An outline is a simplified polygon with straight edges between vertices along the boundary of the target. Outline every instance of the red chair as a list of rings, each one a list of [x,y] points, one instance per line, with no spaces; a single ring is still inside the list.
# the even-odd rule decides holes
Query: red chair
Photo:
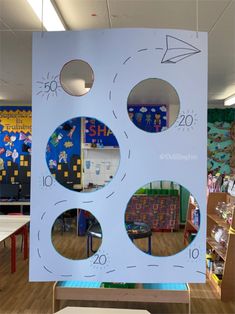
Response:
[[[22,235],[22,239],[21,250],[22,252],[22,246],[24,249],[24,259],[25,261],[28,257],[28,229],[27,225],[25,225],[19,229],[13,234],[9,237],[11,237],[11,273],[14,273],[16,270],[16,236],[18,235]],[[18,213],[10,213],[7,215],[22,215],[24,214]]]

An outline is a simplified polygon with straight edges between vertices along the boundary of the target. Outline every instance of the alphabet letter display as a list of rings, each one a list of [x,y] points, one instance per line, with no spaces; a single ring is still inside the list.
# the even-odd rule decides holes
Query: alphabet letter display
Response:
[[[207,34],[188,31],[148,29],[111,29],[107,30],[93,30],[77,32],[57,32],[33,33],[33,133],[31,199],[30,256],[30,281],[49,281],[74,280],[116,282],[205,282],[206,190],[207,124]],[[163,180],[173,181],[187,188],[195,198],[200,209],[200,227],[196,237],[186,248],[171,256],[154,256],[138,249],[128,237],[125,227],[125,212],[129,201],[134,192],[148,183]],[[108,184],[98,190],[89,193],[69,189],[59,184],[48,167],[45,156],[48,140],[58,126],[64,125],[64,132],[71,132],[72,126],[63,123],[75,118],[89,117],[103,122],[107,128],[99,126],[98,131],[90,125],[90,133],[98,132],[101,136],[114,134],[120,148],[120,163],[117,171]],[[155,78],[169,82],[175,89],[180,99],[180,107],[177,118],[173,124],[162,132],[146,132],[132,123],[127,108],[127,99],[131,91],[140,81]],[[52,227],[57,218],[67,209],[80,208],[88,211],[99,221],[102,232],[102,243],[94,255],[78,260],[67,259],[56,251],[51,241]],[[82,60],[93,69],[93,84],[89,91],[78,96],[72,95],[62,88],[61,71],[65,64],[73,60]],[[147,106],[136,118],[137,124],[139,118],[152,119]],[[81,158],[81,164],[77,163],[74,169],[81,166],[81,176],[86,165]],[[77,140],[74,136],[67,139],[67,150],[72,145],[71,140]],[[67,164],[67,154],[63,150],[64,158],[61,163]],[[93,167],[100,171],[102,166],[101,162]],[[55,161],[51,161],[53,167],[62,167]],[[171,111],[164,115],[171,119]],[[60,144],[59,134],[54,135]],[[157,241],[152,241],[152,250]],[[111,165],[106,159],[105,165]],[[89,160],[89,168],[93,165]],[[79,179],[80,173],[75,173]],[[67,167],[65,172],[68,177]]]

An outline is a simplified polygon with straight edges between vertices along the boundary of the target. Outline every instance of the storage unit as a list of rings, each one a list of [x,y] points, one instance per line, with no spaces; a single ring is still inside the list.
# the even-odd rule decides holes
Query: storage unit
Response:
[[[193,240],[197,233],[199,228],[199,226],[195,224],[195,223],[193,220],[193,213],[197,205],[190,202],[189,202],[186,219],[184,233],[184,244],[187,245]]]
[[[235,300],[235,269],[234,265],[235,259],[235,235],[234,237],[235,219],[234,211],[233,209],[232,223],[231,225],[223,220],[225,219],[220,218],[215,209],[218,203],[218,202],[235,203],[235,198],[226,193],[219,192],[209,194],[208,200],[207,215],[207,246],[212,250],[216,257],[220,257],[221,260],[224,261],[224,267],[223,271],[222,280],[220,280],[212,273],[207,269],[207,274],[209,283],[217,294],[219,298],[223,301]],[[227,249],[219,244],[216,240],[211,237],[211,231],[214,226],[221,226],[229,232]]]

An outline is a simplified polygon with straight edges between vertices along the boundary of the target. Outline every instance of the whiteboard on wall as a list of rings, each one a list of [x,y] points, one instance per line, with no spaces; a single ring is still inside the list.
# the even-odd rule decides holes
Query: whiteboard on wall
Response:
[[[31,195],[30,262],[30,281],[80,280],[89,281],[122,282],[205,282],[206,194],[207,121],[207,34],[188,31],[156,29],[114,29],[74,32],[53,32],[33,33],[33,137]],[[147,183],[161,180],[175,182],[187,188],[197,200],[201,215],[200,228],[194,241],[182,251],[171,256],[152,256],[139,250],[128,237],[124,224],[125,209],[134,192]],[[120,160],[116,174],[104,188],[88,193],[73,191],[61,185],[54,179],[46,162],[46,149],[49,138],[58,127],[65,122],[78,117],[89,117],[99,120],[112,130],[118,142],[120,151]],[[136,127],[129,119],[127,108],[127,98],[134,85],[149,78],[156,78],[169,82],[176,90],[180,100],[180,109],[177,119],[169,129],[160,133],[148,133]],[[90,212],[98,219],[102,229],[102,243],[95,255],[79,260],[72,260],[64,257],[55,250],[51,240],[52,227],[57,217],[67,210],[74,208],[81,208]],[[82,60],[89,64],[94,74],[94,83],[89,93],[80,97],[70,95],[61,87],[60,74],[63,66],[72,60]]]

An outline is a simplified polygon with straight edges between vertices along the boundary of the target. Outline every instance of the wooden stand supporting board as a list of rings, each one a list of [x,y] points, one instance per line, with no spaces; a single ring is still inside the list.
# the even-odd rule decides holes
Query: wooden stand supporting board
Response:
[[[191,314],[190,291],[189,284],[136,284],[136,288],[132,289],[120,288],[102,288],[101,283],[83,282],[75,281],[71,282],[67,281],[68,282],[56,282],[53,287],[53,314],[60,309],[60,301],[63,300],[98,301],[138,302],[157,303],[183,303],[188,304],[188,313]]]
[[[151,313],[145,310],[141,310],[125,309],[121,309],[105,308],[77,307],[67,307],[55,313],[62,314],[78,314],[76,313],[83,314],[149,314]]]

